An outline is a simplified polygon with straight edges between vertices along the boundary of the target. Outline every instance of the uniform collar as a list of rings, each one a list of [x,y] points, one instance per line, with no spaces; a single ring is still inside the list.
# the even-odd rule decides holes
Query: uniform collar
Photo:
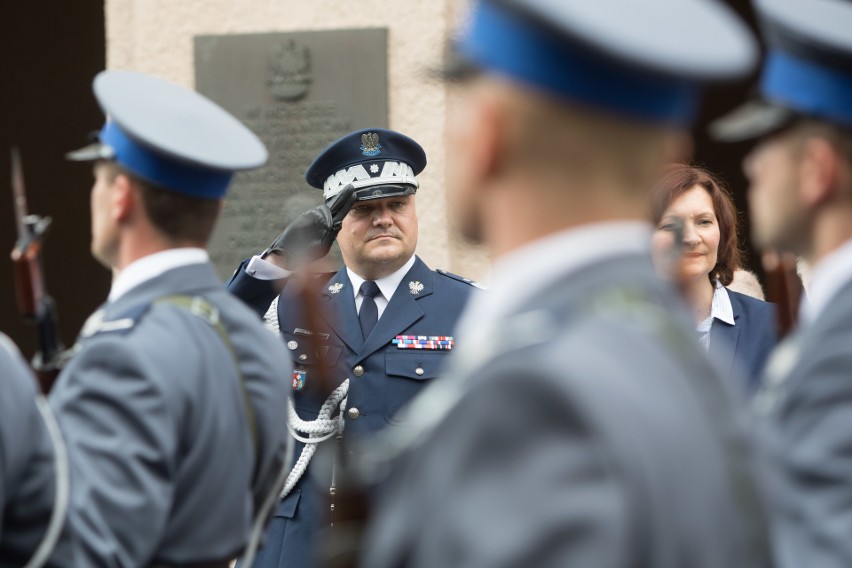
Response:
[[[618,221],[591,224],[563,231],[536,241],[505,255],[494,264],[489,295],[495,306],[509,304],[518,305],[545,289],[560,277],[579,270],[597,261],[627,253],[650,255],[651,227],[649,223],[640,221]],[[497,295],[506,295],[500,299]]]
[[[172,269],[188,265],[208,263],[209,257],[207,251],[201,248],[177,248],[163,251],[149,255],[137,260],[125,267],[113,282],[108,298],[109,302],[114,302],[129,291],[143,283],[159,276]]]
[[[414,265],[417,256],[412,255],[410,259],[399,269],[388,275],[375,281],[385,299],[389,302],[394,293],[397,289],[401,281]],[[352,284],[354,296],[355,298],[359,294],[361,284],[366,280],[347,267],[346,270],[349,278]]]
[[[457,326],[457,335],[476,334],[488,324],[497,321],[540,294],[544,294],[562,278],[575,273],[594,263],[627,254],[639,255],[647,258],[650,266],[650,246],[652,231],[650,223],[640,221],[615,221],[590,224],[562,231],[530,243],[505,255],[495,262],[489,281],[488,293],[480,295],[470,302]]]
[[[852,240],[849,240],[824,258],[814,266],[808,292],[808,302],[802,302],[802,317],[803,323],[812,323],[828,305],[832,299],[846,283],[852,280]]]

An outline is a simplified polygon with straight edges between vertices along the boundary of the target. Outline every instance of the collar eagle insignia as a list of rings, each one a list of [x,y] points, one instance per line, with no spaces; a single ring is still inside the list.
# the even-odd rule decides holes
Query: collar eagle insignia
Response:
[[[423,284],[419,281],[410,281],[408,284],[409,290],[412,295],[416,295],[420,293],[424,288]]]
[[[343,284],[338,282],[328,287],[329,292],[332,294],[338,294],[343,288]]]
[[[361,144],[360,148],[364,156],[374,156],[381,153],[381,145],[379,142],[379,135],[374,132],[369,132],[361,135]]]

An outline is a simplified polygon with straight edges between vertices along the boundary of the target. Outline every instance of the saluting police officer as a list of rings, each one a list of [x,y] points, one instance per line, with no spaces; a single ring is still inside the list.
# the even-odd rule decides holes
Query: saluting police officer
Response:
[[[791,0],[761,0],[754,3],[769,47],[760,80],[760,96],[713,125],[716,136],[727,140],[759,139],[759,143],[743,163],[751,183],[748,195],[754,240],[761,248],[787,250],[803,257],[813,269],[808,290],[808,302],[800,312],[798,331],[778,347],[765,372],[763,387],[755,399],[756,410],[764,419],[768,440],[781,474],[774,531],[775,565],[781,568],[814,566],[830,568],[852,566],[852,347],[852,158],[852,3],[840,0],[813,0],[805,4]]]
[[[455,323],[472,289],[471,281],[442,271],[433,271],[415,255],[418,233],[415,199],[419,184],[415,177],[426,166],[426,156],[419,143],[394,130],[371,128],[355,131],[331,143],[307,169],[306,182],[322,191],[326,204],[305,213],[283,232],[263,256],[246,261],[229,284],[232,291],[255,307],[278,332],[289,350],[294,364],[292,426],[302,437],[323,440],[345,431],[347,437],[376,432],[395,422],[395,413],[426,384],[440,375],[455,344]],[[331,519],[330,474],[308,483],[306,468],[318,441],[296,448],[301,453],[258,558],[258,566],[289,566],[303,568],[316,564],[317,533]],[[288,266],[311,245],[310,259],[325,255],[336,235],[346,267],[320,279],[320,329],[314,328],[288,284],[278,296],[270,283],[288,273],[279,266]],[[316,390],[320,365],[330,369],[333,385]]]
[[[284,463],[285,422],[281,412],[288,399],[289,360],[282,346],[244,305],[223,289],[204,250],[234,172],[262,166],[268,154],[259,139],[229,114],[199,94],[166,81],[134,72],[106,71],[94,78],[94,94],[108,118],[97,143],[68,155],[71,160],[92,161],[95,180],[91,194],[92,254],[115,274],[108,301],[83,327],[70,364],[62,372],[49,398],[70,449],[72,494],[68,525],[76,566],[224,566],[245,548],[253,521]]]
[[[460,343],[445,380],[424,392],[410,407],[412,437],[390,436],[387,444],[404,452],[384,487],[361,564],[368,568],[579,567],[612,568],[635,567],[745,568],[765,565],[766,553],[754,465],[730,390],[706,358],[673,288],[654,273],[649,247],[651,228],[646,214],[650,188],[665,163],[676,158],[696,110],[701,81],[739,76],[749,71],[756,58],[756,46],[746,27],[722,4],[693,0],[554,2],[542,0],[480,0],[475,2],[468,29],[456,46],[458,62],[447,71],[457,83],[451,95],[447,142],[451,208],[465,233],[488,244],[495,259],[492,288],[472,301],[459,326]]]
[[[57,549],[54,561],[47,563],[59,543],[60,534],[65,522],[68,498],[68,472],[64,443],[46,401],[37,391],[35,379],[10,339],[0,332],[0,433],[0,567],[74,566],[68,561],[66,548]]]

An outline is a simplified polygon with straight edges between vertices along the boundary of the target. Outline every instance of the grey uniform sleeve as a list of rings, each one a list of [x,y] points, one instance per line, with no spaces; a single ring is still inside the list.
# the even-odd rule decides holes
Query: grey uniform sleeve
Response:
[[[23,565],[33,554],[43,539],[55,506],[56,469],[54,449],[48,431],[36,404],[37,392],[33,375],[18,351],[4,335],[0,334],[0,565]],[[58,560],[50,563],[52,567],[66,564]]]
[[[778,565],[784,568],[798,566],[817,566],[828,568],[852,566],[852,446],[849,441],[852,430],[852,383],[849,379],[852,360],[847,334],[836,334],[820,341],[819,356],[805,355],[788,382],[795,381],[798,386],[791,394],[774,423],[774,442],[782,460],[782,481],[780,499],[783,509],[777,517],[773,541]]]
[[[171,502],[176,466],[175,461],[176,423],[161,392],[151,377],[151,367],[118,336],[93,342],[84,349],[68,370],[60,379],[51,396],[51,402],[68,444],[73,492],[69,520],[77,563],[82,566],[144,566],[151,562],[157,543],[161,541]]]
[[[17,351],[5,335],[0,334],[0,443],[0,512],[5,511],[8,503],[14,495],[13,485],[17,483],[26,470],[31,456],[31,446],[22,442],[36,421],[35,390],[33,379]],[[0,542],[3,542],[3,523],[4,517],[0,515]]]
[[[627,538],[627,500],[624,489],[607,462],[605,455],[567,397],[547,381],[528,381],[529,377],[500,374],[480,381],[488,386],[461,400],[422,450],[415,451],[400,472],[403,491],[392,481],[391,490],[369,532],[368,556],[363,565],[378,568],[452,566],[460,568],[534,566],[538,568],[577,566],[616,567],[630,564],[621,554],[626,547],[612,545]]]

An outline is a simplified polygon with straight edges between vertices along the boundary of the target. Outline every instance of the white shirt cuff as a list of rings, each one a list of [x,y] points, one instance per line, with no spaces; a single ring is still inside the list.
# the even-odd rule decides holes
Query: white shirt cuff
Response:
[[[253,278],[260,280],[275,280],[284,278],[290,275],[291,272],[263,259],[258,255],[254,255],[246,267],[246,273]]]

